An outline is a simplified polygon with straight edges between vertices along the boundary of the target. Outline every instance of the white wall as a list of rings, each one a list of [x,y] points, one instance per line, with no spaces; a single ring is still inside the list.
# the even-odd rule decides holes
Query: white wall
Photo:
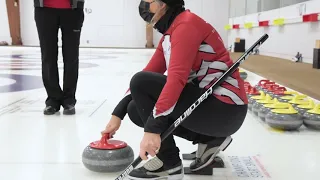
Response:
[[[247,1],[250,1],[248,0],[230,0],[230,4],[229,9],[230,12],[229,17],[236,17],[245,15],[246,11],[246,9]],[[228,0],[224,0],[226,1]],[[249,2],[248,4],[250,4]]]
[[[307,1],[305,0],[281,0],[281,7],[289,6],[295,4],[301,3]]]
[[[3,41],[5,41],[11,44],[10,30],[9,28],[7,12],[6,1],[4,0],[0,0],[0,42]]]
[[[209,23],[214,26],[214,27],[220,35],[226,46],[227,46],[228,40],[228,32],[224,30],[224,27],[229,20],[229,0],[185,0],[186,9],[190,9],[193,13],[197,14]],[[157,43],[161,37],[161,34],[160,34],[155,31],[155,36],[154,41],[156,46],[158,44]]]
[[[34,11],[33,0],[20,0],[20,19],[21,33],[21,37],[23,45],[30,46],[38,46],[39,44],[38,36],[34,18]]]
[[[265,33],[268,33],[270,37],[263,45],[260,49],[261,54],[288,59],[290,59],[295,56],[298,51],[303,54],[304,58],[304,62],[308,63],[312,63],[313,53],[313,49],[315,45],[315,41],[320,38],[320,25],[319,20],[318,22],[308,23],[303,23],[287,24],[282,27],[274,26],[270,26],[266,28],[262,27],[257,27],[247,30],[249,29],[230,30],[228,33],[228,46],[233,45],[236,37],[246,38],[246,48],[247,48]],[[272,20],[278,18],[292,18],[299,17],[299,9],[298,11],[299,4],[286,7],[263,12],[248,15],[229,19],[229,23],[238,24],[244,24],[244,22],[256,22],[266,20]],[[306,10],[305,14],[314,13],[320,13],[320,0],[314,0],[312,1],[306,1]]]
[[[263,0],[265,1],[261,1],[261,7],[262,11],[266,11],[275,9],[279,8],[281,4],[280,0]]]
[[[256,13],[260,11],[261,7],[259,2],[261,1],[259,0],[247,0],[246,3],[246,14],[251,14]]]
[[[91,14],[85,14],[85,20],[82,33],[81,42],[81,46],[98,47],[133,47],[144,48],[146,41],[145,24],[139,15],[138,10],[138,6],[141,0],[86,0],[85,7],[91,10]],[[229,1],[225,0],[185,0],[187,8],[204,18],[209,23],[213,25],[221,35],[226,44],[227,43],[228,35],[223,26],[228,23],[229,7]],[[37,46],[39,45],[36,28],[34,20],[34,16],[33,1],[21,1],[20,11],[21,13],[21,24],[22,38],[24,45],[30,45]],[[154,43],[156,46],[161,35],[155,31]]]

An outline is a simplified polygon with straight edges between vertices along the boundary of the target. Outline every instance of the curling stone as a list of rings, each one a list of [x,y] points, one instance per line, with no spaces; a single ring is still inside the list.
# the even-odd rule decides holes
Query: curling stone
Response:
[[[262,86],[262,91],[263,91],[268,94],[269,94],[269,90],[270,91],[280,86],[272,82],[271,83],[267,83]]]
[[[268,88],[273,85],[275,85],[275,82],[270,82],[272,81],[266,83],[262,85],[261,84],[261,89],[259,89],[265,92],[267,92],[267,88]]]
[[[251,97],[260,95],[260,93],[255,87],[251,87],[248,91],[247,94],[247,98],[250,99]]]
[[[320,130],[320,104],[319,104],[317,105],[313,108],[314,109],[308,111],[303,115],[304,117],[304,124],[307,128],[315,130]]]
[[[278,85],[271,85],[273,86],[269,86],[266,91],[266,93],[271,95],[271,97],[273,97],[275,92],[280,91],[286,91],[286,88],[284,87],[282,87]]]
[[[307,96],[296,93],[293,93],[295,94],[292,94],[285,96],[280,97],[279,100],[281,102],[289,102],[290,101],[297,96],[299,96],[299,99],[307,98],[305,97]]]
[[[302,126],[303,122],[303,117],[293,108],[291,104],[289,104],[289,107],[284,109],[273,109],[268,113],[267,114],[265,118],[266,123],[271,127],[277,129],[286,130],[290,131],[291,130],[296,130],[300,128]]]
[[[252,105],[252,111],[254,115],[258,116],[258,113],[259,109],[264,105],[262,104],[273,104],[274,102],[274,101],[270,95],[268,93],[265,98],[260,100],[255,101]]]
[[[259,96],[260,94],[260,92],[254,87],[253,86],[247,94],[248,102],[248,110],[252,111],[250,110],[252,110],[252,104],[254,100],[250,97],[256,96]]]
[[[265,97],[265,93],[262,91],[258,92],[261,94],[259,95],[255,95],[249,98],[248,103],[248,108],[251,112],[252,110],[253,104],[258,100],[264,99]]]
[[[249,93],[253,87],[249,86],[251,87],[245,88],[246,95],[248,99],[249,97]]]
[[[299,105],[294,108],[302,115],[306,114],[304,113],[307,112],[308,110],[312,110],[315,106],[315,103],[314,102],[310,97],[308,103],[309,104]]]
[[[275,99],[273,104],[263,104],[263,106],[259,109],[258,114],[259,119],[263,121],[265,121],[265,118],[268,113],[273,109],[282,109],[289,108],[290,104],[288,103],[282,103],[280,102],[276,99]]]
[[[241,70],[239,70],[240,74],[240,76],[243,80],[247,79],[248,75],[245,71]]]
[[[249,82],[245,81],[244,82],[244,86],[251,86],[251,84]]]
[[[101,141],[96,141],[89,144],[84,150],[82,156],[82,161],[85,167],[90,170],[94,172],[109,173],[114,172],[118,172],[122,171],[126,168],[133,162],[134,158],[134,153],[131,147],[124,142],[116,140],[110,140],[108,134],[102,136]]]
[[[308,97],[305,95],[296,95],[298,96],[294,96],[292,100],[289,101],[290,105],[291,103],[294,108],[295,108],[299,105],[305,105],[309,104],[309,101],[304,98]]]
[[[256,90],[261,90],[263,85],[266,83],[270,83],[272,81],[265,79],[264,80],[260,80],[256,86],[254,86],[258,89]]]
[[[244,82],[244,86],[246,93],[248,93],[252,87],[250,83],[248,82]]]
[[[277,89],[278,87],[279,89],[279,85],[275,84],[271,84],[267,86],[263,91],[266,93],[271,95],[271,93]]]

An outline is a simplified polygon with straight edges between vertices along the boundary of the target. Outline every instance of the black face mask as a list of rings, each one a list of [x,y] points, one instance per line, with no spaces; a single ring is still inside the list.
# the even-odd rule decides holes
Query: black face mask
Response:
[[[175,19],[179,14],[185,11],[185,8],[183,7],[175,7],[173,8],[169,8],[164,16],[162,16],[159,20],[154,26],[155,29],[162,34],[163,34],[168,30]]]
[[[151,13],[149,9],[150,9],[150,3],[148,2],[144,2],[146,1],[141,0],[139,7],[139,13],[143,20],[149,23],[150,23],[154,15],[154,13]]]
[[[164,34],[168,29],[176,17],[185,10],[184,6],[182,4],[181,6],[171,7],[167,10],[166,14],[162,16],[159,20],[153,27],[161,33]],[[150,12],[150,4],[154,2],[146,2],[142,0],[141,1],[139,7],[139,13],[143,20],[149,23],[150,23],[152,19],[155,14]]]

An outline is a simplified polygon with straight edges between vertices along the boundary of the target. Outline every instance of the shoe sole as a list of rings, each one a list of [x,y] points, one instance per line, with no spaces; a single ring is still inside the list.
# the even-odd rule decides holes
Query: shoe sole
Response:
[[[176,174],[178,175],[165,176],[153,178],[140,178],[128,176],[128,179],[135,180],[182,180],[184,176],[184,174]]]
[[[58,110],[54,112],[43,112],[44,115],[54,115],[60,111],[61,110]]]
[[[233,139],[232,138],[230,135],[229,137],[227,137],[225,141],[220,145],[216,152],[212,155],[208,161],[199,167],[195,169],[189,169],[192,171],[196,171],[200,170],[205,167],[206,167],[210,164],[212,163],[216,156],[220,151],[224,151],[231,143]]]
[[[57,112],[51,113],[45,113],[45,112],[42,114],[47,115],[55,115],[56,113]]]

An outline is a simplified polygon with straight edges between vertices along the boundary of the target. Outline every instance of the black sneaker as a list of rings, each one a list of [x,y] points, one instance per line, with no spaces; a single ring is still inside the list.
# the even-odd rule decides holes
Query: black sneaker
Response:
[[[56,108],[52,106],[46,106],[43,112],[45,116],[46,115],[52,115],[59,111],[61,109]]]
[[[196,153],[196,158],[190,165],[190,170],[193,171],[197,171],[211,164],[216,156],[220,151],[224,151],[230,144],[232,141],[232,140],[231,136],[229,136],[221,143],[217,142],[217,140],[214,140],[205,144],[198,144],[198,149]]]
[[[174,166],[169,167],[163,164],[163,163],[159,158],[155,157],[150,160],[144,164],[144,166],[137,169],[135,169],[129,174],[128,178],[132,180],[178,180],[182,180],[184,175],[182,162],[181,161],[177,164]]]
[[[64,108],[63,114],[66,115],[74,115],[75,113],[75,106],[73,105],[66,105]]]

